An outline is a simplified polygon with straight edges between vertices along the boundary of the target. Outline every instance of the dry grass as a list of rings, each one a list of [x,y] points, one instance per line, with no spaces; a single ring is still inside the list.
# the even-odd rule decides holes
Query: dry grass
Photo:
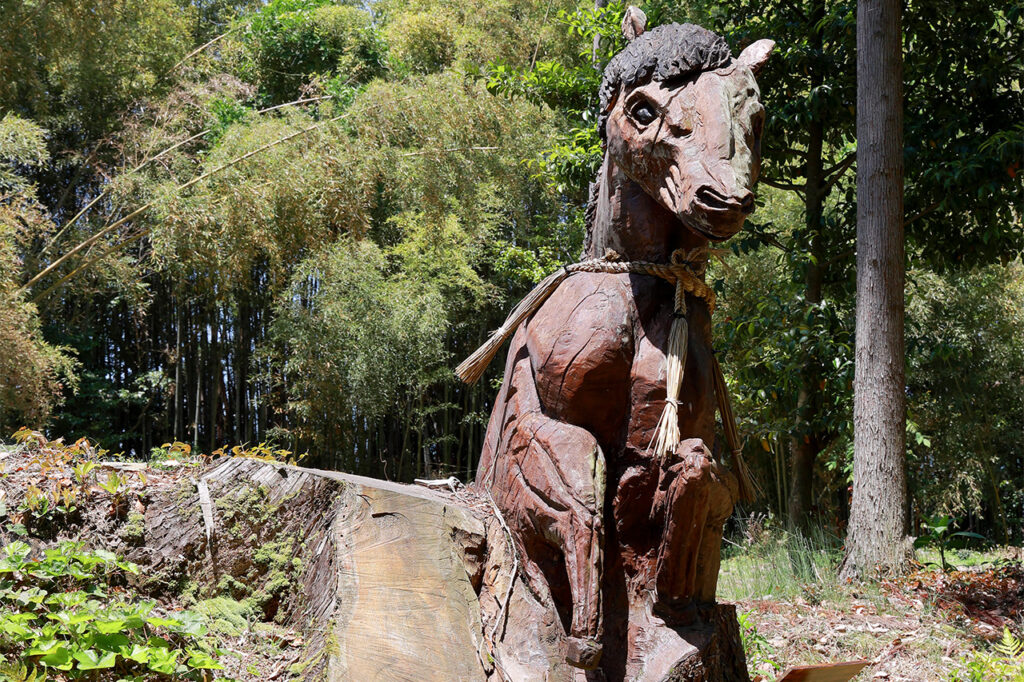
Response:
[[[1019,633],[1022,627],[1017,610],[1024,599],[1021,583],[1000,579],[1020,550],[1005,550],[962,557],[969,571],[950,575],[931,570],[922,571],[905,580],[869,585],[840,584],[836,576],[842,549],[837,538],[820,534],[807,538],[765,528],[764,519],[745,524],[743,540],[728,545],[719,583],[719,599],[736,603],[744,622],[751,676],[756,680],[772,680],[787,666],[867,659],[872,662],[855,680],[884,680],[890,682],[948,681],[974,652],[991,650],[992,642],[1001,636],[1003,623]],[[954,583],[962,587],[966,580],[968,597],[990,588],[995,592],[986,603],[1002,602],[1002,606],[980,611],[969,599],[962,604],[943,595],[944,586]],[[973,582],[961,576],[975,576]]]

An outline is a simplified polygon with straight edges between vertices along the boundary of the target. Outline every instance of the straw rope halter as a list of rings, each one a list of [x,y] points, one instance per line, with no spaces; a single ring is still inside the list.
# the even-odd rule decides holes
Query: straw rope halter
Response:
[[[642,261],[621,261],[618,254],[610,250],[604,257],[567,265],[541,281],[512,311],[503,324],[490,335],[486,342],[456,368],[456,376],[469,385],[478,380],[504,342],[519,328],[570,275],[580,272],[651,275],[669,282],[675,288],[673,316],[665,358],[666,390],[665,406],[648,450],[652,448],[662,462],[679,444],[678,410],[680,393],[688,348],[687,293],[704,300],[711,314],[714,310],[716,301],[715,293],[702,279],[707,267],[709,251],[706,246],[687,251],[678,249],[672,253],[668,264]],[[741,500],[754,500],[758,494],[742,456],[742,447],[725,381],[716,355],[712,353],[714,389],[727,443],[733,457]]]

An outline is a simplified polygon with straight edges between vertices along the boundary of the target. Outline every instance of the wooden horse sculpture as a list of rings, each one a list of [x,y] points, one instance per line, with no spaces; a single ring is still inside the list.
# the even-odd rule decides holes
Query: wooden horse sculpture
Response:
[[[567,661],[578,668],[602,667],[608,678],[624,676],[625,663],[609,661],[609,648],[621,649],[629,635],[625,614],[639,605],[670,626],[684,626],[699,618],[699,605],[715,602],[722,528],[743,488],[733,470],[722,463],[715,445],[716,380],[710,335],[713,295],[703,282],[708,243],[735,235],[755,206],[751,190],[758,176],[760,139],[764,116],[754,75],[772,51],[772,41],[755,42],[734,59],[722,38],[698,26],[671,24],[643,32],[643,16],[631,8],[623,29],[632,42],[607,65],[600,94],[600,125],[606,156],[591,193],[584,263],[568,267],[513,333],[501,389],[491,415],[475,485],[491,492],[515,538],[533,591],[549,590],[567,633]],[[676,398],[666,393],[666,356],[677,317],[684,337]],[[663,414],[670,414],[679,435],[662,454],[652,447]],[[496,333],[497,346],[517,325],[513,320]]]

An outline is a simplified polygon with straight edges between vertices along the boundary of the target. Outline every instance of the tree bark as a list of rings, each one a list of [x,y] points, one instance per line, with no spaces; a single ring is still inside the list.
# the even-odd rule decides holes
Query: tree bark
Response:
[[[902,62],[899,0],[858,0],[857,116],[858,166],[856,353],[854,413],[854,486],[843,576],[853,578],[898,572],[907,565],[908,553],[905,501],[907,496],[905,464],[904,294],[902,99]]]

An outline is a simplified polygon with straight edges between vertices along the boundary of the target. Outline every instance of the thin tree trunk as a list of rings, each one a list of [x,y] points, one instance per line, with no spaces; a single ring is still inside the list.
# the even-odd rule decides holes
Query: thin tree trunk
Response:
[[[174,416],[173,441],[182,441],[182,412],[184,395],[183,390],[183,359],[180,305],[175,297],[173,305],[175,312],[176,342],[174,404]]]
[[[817,358],[809,355],[803,358],[794,433],[790,441],[791,461],[788,502],[788,521],[793,527],[803,529],[808,526],[812,502],[814,471],[818,455],[826,439],[814,432],[812,424],[817,420],[822,405],[821,368]],[[804,298],[808,307],[822,303],[826,256],[822,235],[822,225],[825,194],[823,149],[824,143],[824,123],[819,117],[809,123],[805,171],[805,227],[809,236],[810,256],[805,275]],[[819,2],[812,10],[812,26],[824,17],[825,5]],[[813,48],[820,51],[823,47],[823,38],[820,30],[815,30],[810,39]],[[810,84],[812,91],[822,84],[823,74],[813,73]]]
[[[857,24],[857,141],[857,284],[855,393],[854,400],[854,485],[843,577],[853,578],[901,572],[907,565],[908,553],[906,514],[904,320],[903,159],[902,134],[902,62],[899,0],[859,0]]]

